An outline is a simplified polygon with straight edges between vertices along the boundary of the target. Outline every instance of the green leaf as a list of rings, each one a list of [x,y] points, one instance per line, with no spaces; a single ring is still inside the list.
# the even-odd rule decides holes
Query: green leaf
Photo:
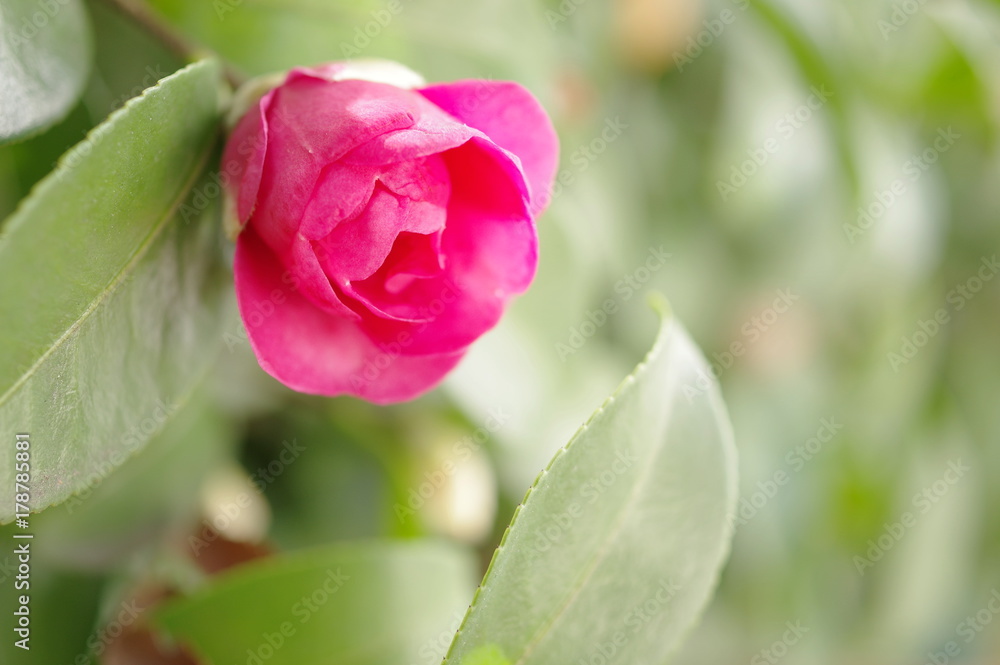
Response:
[[[35,536],[35,553],[46,567],[85,568],[89,570],[119,571],[127,558],[172,530],[182,533],[198,520],[202,487],[208,476],[230,461],[235,437],[230,422],[214,409],[211,400],[193,399],[150,442],[142,454],[130,458],[123,468],[99,485],[31,519],[31,528]]]
[[[430,80],[447,80],[477,75],[496,79],[511,78],[544,89],[558,60],[553,37],[534,0],[458,3],[448,0],[386,2],[382,0],[353,0],[344,3],[325,0],[151,0],[149,4],[178,28],[251,75],[264,74],[293,67],[352,58],[385,58],[401,61]],[[509,49],[509,35],[516,30],[521,44],[517,49]]]
[[[463,550],[444,543],[413,541],[405,542],[340,545],[257,562],[228,572],[192,596],[175,600],[157,612],[154,621],[176,639],[188,644],[210,664],[257,662],[253,656],[270,665],[305,665],[335,663],[346,665],[398,665],[402,663],[439,661],[474,589],[474,560]]]
[[[130,102],[65,155],[56,171],[40,183],[0,231],[0,410],[0,440],[11,442],[19,431],[31,434],[31,507],[35,512],[96,484],[155,434],[187,397],[216,351],[223,317],[231,311],[218,302],[229,293],[228,272],[219,261],[218,236],[212,207],[201,206],[206,219],[200,224],[189,206],[173,214],[202,170],[214,144],[218,122],[218,65],[209,60],[186,68]],[[0,488],[14,488],[14,456],[0,456]],[[0,495],[0,521],[10,521],[14,512],[12,489]]]
[[[510,661],[505,657],[500,649],[496,645],[490,644],[476,649],[462,660],[462,665],[509,665]]]
[[[5,0],[0,6],[0,143],[20,138],[52,125],[67,114],[82,92],[89,72],[92,54],[91,34],[82,0]]]
[[[78,656],[88,653],[87,641],[95,635],[94,617],[98,613],[102,589],[102,578],[75,571],[51,570],[39,565],[33,555],[31,563],[30,589],[15,588],[18,557],[11,547],[0,556],[0,568],[4,571],[0,576],[0,606],[9,610],[0,614],[0,630],[11,639],[0,640],[0,663],[25,665],[48,665],[53,664],[76,665]],[[18,617],[13,613],[20,605],[18,597],[26,593],[30,594],[29,608],[31,620],[29,651],[15,646],[15,641],[23,638],[13,630],[18,627]],[[0,538],[6,543],[24,543],[12,539],[13,528],[0,528]]]
[[[484,647],[516,665],[584,662],[621,663],[661,663],[695,621],[709,597],[729,548],[736,495],[736,456],[726,413],[705,361],[679,324],[665,319],[658,340],[645,360],[542,472],[513,519],[445,662],[461,665],[476,661]]]
[[[770,0],[755,0],[750,6],[752,10],[775,34],[776,42],[781,44],[787,49],[792,60],[808,83],[813,86],[830,88],[831,94],[828,102],[830,114],[830,132],[836,152],[836,156],[846,181],[851,188],[852,199],[862,203],[862,197],[858,158],[853,149],[850,132],[850,116],[847,96],[843,93],[847,88],[837,68],[832,66],[820,47],[798,26],[781,3],[775,3]]]

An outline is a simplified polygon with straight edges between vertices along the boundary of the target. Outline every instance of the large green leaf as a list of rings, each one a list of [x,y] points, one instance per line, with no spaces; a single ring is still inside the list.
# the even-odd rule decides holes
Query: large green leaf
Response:
[[[207,223],[196,223],[195,214],[173,214],[211,155],[218,123],[218,65],[206,60],[169,77],[114,114],[64,157],[56,171],[39,184],[0,231],[0,440],[12,441],[18,431],[31,434],[31,509],[38,511],[96,483],[159,431],[202,374],[221,336],[219,325],[225,311],[218,301],[225,288],[211,206],[204,208]],[[0,456],[0,521],[9,521],[13,513],[13,455]]]
[[[501,654],[511,663],[662,663],[697,617],[709,597],[729,547],[736,490],[736,458],[726,413],[705,361],[678,323],[665,320],[657,341],[645,360],[540,475],[513,519],[449,653],[447,663],[500,662]]]
[[[30,134],[52,124],[65,116],[82,92],[90,68],[92,44],[89,25],[81,0],[5,0],[0,5],[0,143]]]
[[[220,664],[264,661],[271,665],[397,665],[414,662],[438,662],[474,588],[474,561],[464,550],[443,543],[411,542],[339,545],[261,561],[232,571],[190,597],[178,599],[159,610],[154,620],[176,639],[190,645],[207,663]]]

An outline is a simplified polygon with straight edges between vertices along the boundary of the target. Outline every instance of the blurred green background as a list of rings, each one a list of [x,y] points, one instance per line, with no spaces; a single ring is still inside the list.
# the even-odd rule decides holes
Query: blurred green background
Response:
[[[343,0],[154,0],[155,9],[185,33],[251,75],[351,56],[397,58],[432,81],[474,77],[519,80],[538,96],[554,118],[562,143],[561,184],[540,224],[542,258],[537,283],[496,330],[479,342],[443,388],[415,403],[381,410],[350,399],[322,400],[291,394],[259,371],[235,321],[206,385],[163,435],[72,510],[58,506],[36,517],[39,607],[63,608],[50,662],[73,662],[116,589],[150,573],[175,582],[198,576],[178,553],[218,504],[296,441],[307,463],[285,463],[226,536],[233,541],[287,550],[347,539],[442,534],[477,546],[486,562],[517,502],[540,469],[641,358],[656,331],[643,291],[662,290],[718,372],[740,450],[741,501],[733,552],[715,599],[674,663],[739,663],[993,663],[1000,659],[1000,634],[987,607],[1000,585],[1000,407],[1000,264],[1000,151],[1000,6],[986,1],[680,0],[401,0],[384,26],[386,2]],[[54,129],[24,143],[0,148],[0,218],[8,214],[63,153],[118,105],[182,64],[100,3],[88,4],[95,33],[95,68],[81,103]],[[407,503],[465,440],[478,449],[424,502]],[[614,310],[602,325],[587,325],[609,299]],[[940,662],[948,641],[959,648]],[[652,251],[670,256],[646,265]]]

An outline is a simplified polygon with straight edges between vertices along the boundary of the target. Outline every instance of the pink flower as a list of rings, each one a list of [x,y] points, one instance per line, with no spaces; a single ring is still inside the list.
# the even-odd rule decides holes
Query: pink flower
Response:
[[[222,163],[230,177],[228,195],[239,227],[234,266],[238,304],[252,347],[263,370],[297,391],[327,395],[352,394],[380,404],[407,400],[433,388],[458,362],[472,342],[496,324],[509,300],[528,288],[538,264],[535,219],[546,205],[557,163],[558,141],[546,113],[530,93],[516,83],[471,80],[417,87],[419,77],[398,65],[344,62],[290,71],[282,84],[266,93],[237,124],[228,141]]]

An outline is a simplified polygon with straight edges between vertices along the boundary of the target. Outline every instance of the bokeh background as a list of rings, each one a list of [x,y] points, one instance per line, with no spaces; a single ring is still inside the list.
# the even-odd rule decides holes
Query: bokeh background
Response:
[[[518,80],[550,110],[562,140],[562,165],[551,208],[540,222],[542,257],[537,283],[438,391],[414,403],[382,410],[351,399],[322,400],[291,394],[258,370],[236,320],[201,391],[155,441],[74,507],[56,507],[37,517],[38,612],[60,617],[60,635],[43,662],[73,662],[115,590],[154,573],[173,579],[194,573],[177,552],[225,502],[292,442],[303,450],[273,476],[197,565],[208,570],[264,553],[357,538],[444,535],[479,547],[485,564],[516,505],[539,470],[649,349],[657,324],[643,293],[660,290],[714,365],[732,418],[740,453],[741,501],[731,559],[705,617],[673,660],[677,663],[996,663],[1000,657],[1000,618],[993,625],[1000,595],[1000,348],[1000,224],[1000,5],[982,0],[475,0],[459,3],[436,0],[153,0],[152,5],[174,26],[252,75],[351,56],[397,58],[434,81],[473,77]],[[0,150],[0,217],[6,216],[69,147],[123,102],[182,64],[98,1],[88,4],[95,34],[95,68],[82,102],[52,132]],[[434,475],[460,444],[472,440],[477,452],[438,483]],[[431,498],[410,504],[413,490],[430,481]]]

